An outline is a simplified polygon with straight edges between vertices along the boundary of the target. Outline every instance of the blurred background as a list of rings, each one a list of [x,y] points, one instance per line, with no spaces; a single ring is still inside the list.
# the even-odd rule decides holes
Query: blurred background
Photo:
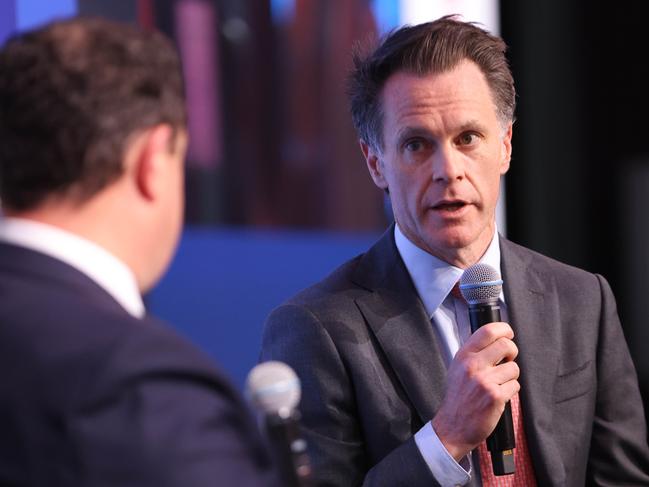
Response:
[[[384,231],[391,219],[389,206],[368,177],[348,112],[345,87],[351,47],[404,24],[427,21],[448,13],[459,13],[501,35],[510,47],[509,57],[519,93],[513,157],[499,211],[499,229],[510,239],[555,258],[606,276],[616,294],[623,326],[638,372],[646,405],[649,399],[649,323],[642,309],[649,294],[649,228],[646,223],[649,202],[649,104],[646,17],[640,14],[640,1],[597,2],[464,0],[170,0],[3,0],[0,4],[0,43],[10,34],[55,18],[79,14],[104,16],[162,30],[174,39],[182,56],[187,86],[191,142],[187,163],[186,227],[175,262],[159,286],[146,299],[151,310],[169,321],[215,357],[241,387],[258,354],[263,320],[272,308],[298,290],[324,277],[339,264],[364,250]]]

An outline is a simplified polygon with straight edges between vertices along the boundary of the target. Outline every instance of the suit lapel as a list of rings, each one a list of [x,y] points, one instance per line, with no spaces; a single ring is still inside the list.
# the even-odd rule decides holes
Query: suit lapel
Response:
[[[371,329],[403,388],[413,404],[423,423],[431,419],[437,410],[445,392],[446,370],[439,341],[428,318],[408,273],[399,255],[394,242],[394,229],[392,225],[381,239],[363,258],[355,274],[355,282],[373,292],[356,299],[356,303]]]
[[[519,348],[519,355],[517,359],[521,372],[520,378],[521,388],[520,396],[524,417],[524,426],[539,485],[562,485],[565,477],[560,454],[552,434],[552,415],[554,408],[553,389],[560,356],[559,311],[553,278],[534,265],[531,253],[501,237],[501,266],[503,274],[504,290],[511,325],[515,333],[515,341]]]
[[[509,320],[514,330],[520,353],[517,361],[521,369],[521,402],[524,412],[525,430],[539,485],[562,485],[566,479],[559,451],[552,434],[552,413],[554,409],[553,389],[559,362],[560,342],[559,326],[560,320],[558,301],[552,275],[535,265],[531,252],[501,238],[501,263]],[[362,259],[354,277],[355,282],[371,292],[355,300],[400,382],[423,422],[430,420],[438,409],[445,392],[446,367],[442,359],[442,347],[396,248],[392,226],[381,239]]]

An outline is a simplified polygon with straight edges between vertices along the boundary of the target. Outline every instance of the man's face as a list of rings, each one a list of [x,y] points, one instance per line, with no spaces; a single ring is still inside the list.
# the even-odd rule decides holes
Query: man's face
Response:
[[[511,152],[511,123],[504,127],[498,120],[492,95],[483,74],[474,63],[465,60],[449,72],[422,76],[401,72],[394,73],[387,81],[382,92],[383,126],[383,150],[378,153],[363,143],[362,148],[375,184],[381,188],[388,189],[395,218],[401,230],[416,245],[449,263],[462,267],[470,266],[481,257],[491,240],[495,227],[495,209],[499,193],[500,177],[508,171]]]

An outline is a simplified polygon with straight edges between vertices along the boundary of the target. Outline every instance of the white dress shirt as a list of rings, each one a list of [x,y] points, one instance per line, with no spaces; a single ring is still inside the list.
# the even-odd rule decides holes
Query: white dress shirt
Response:
[[[115,256],[96,244],[79,236],[53,226],[25,219],[0,216],[0,241],[27,248],[54,258],[68,264],[87,276],[94,281],[109,294],[131,315],[141,319],[145,314],[145,308],[133,273],[127,265]]]
[[[444,358],[447,368],[460,347],[471,334],[467,305],[464,301],[453,297],[451,290],[462,275],[463,270],[438,259],[415,245],[404,236],[398,225],[395,225],[395,242],[400,255],[410,275],[419,296],[438,336],[444,347]],[[443,487],[450,486],[464,485],[470,481],[472,472],[470,455],[458,462],[446,450],[429,422],[415,434],[415,441],[423,457],[434,476]],[[500,250],[497,230],[483,257],[479,261],[491,266],[500,272]],[[502,292],[500,298],[502,311],[504,311],[504,297]],[[506,320],[504,313],[501,319]]]

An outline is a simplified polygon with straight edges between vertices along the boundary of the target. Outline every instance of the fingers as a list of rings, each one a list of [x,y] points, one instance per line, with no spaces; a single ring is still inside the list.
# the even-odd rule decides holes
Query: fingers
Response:
[[[493,430],[507,402],[521,389],[518,380],[520,370],[514,361],[519,351],[513,341],[514,334],[512,328],[505,322],[496,322],[481,326],[458,351],[448,369],[447,391],[438,412],[433,420],[433,426],[443,444],[456,459],[465,454],[486,438]]]
[[[509,324],[504,322],[495,322],[493,323],[489,323],[481,327],[474,333],[470,337],[465,344],[464,348],[471,351],[479,351],[500,338],[506,338],[510,340],[514,339],[514,334],[513,330]]]
[[[508,388],[513,387],[512,385],[508,385],[509,382],[516,382],[520,374],[520,370],[518,365],[514,361],[510,362],[505,362],[496,366],[488,372],[488,381],[501,386],[507,385]],[[515,389],[512,395],[516,393]]]
[[[461,458],[474,448],[492,432],[503,412],[505,405],[521,388],[518,380],[519,370],[516,362],[505,362],[496,366],[488,367],[470,374],[462,362],[455,362],[449,370],[449,388],[440,408],[433,420],[433,427],[448,452],[457,460]]]
[[[480,396],[484,396],[485,403],[491,406],[508,401],[515,394],[519,391],[520,387],[518,380],[520,373],[519,365],[512,361],[503,362],[497,365],[490,365],[486,366],[480,365],[484,362],[477,354],[463,361],[458,361],[455,368],[460,370],[460,376],[471,385],[472,392]]]
[[[512,340],[514,336],[513,330],[509,324],[502,322],[495,322],[483,326],[476,331],[467,341],[458,353],[466,355],[478,354],[478,359],[482,361],[481,365],[495,365],[505,361],[511,361],[515,359],[518,353],[518,348]]]
[[[511,380],[505,383],[500,386],[501,399],[505,402],[510,401],[514,395],[520,391],[520,383],[516,380]]]
[[[480,389],[495,403],[508,401],[520,388],[518,381],[520,370],[518,366],[514,361],[518,354],[518,348],[512,340],[513,336],[513,331],[507,323],[498,322],[484,325],[465,343],[456,356],[457,367],[461,370],[461,374]]]
[[[514,342],[510,339],[501,337],[483,349],[480,355],[486,365],[496,365],[502,362],[507,362],[512,361],[518,356],[518,348]]]

